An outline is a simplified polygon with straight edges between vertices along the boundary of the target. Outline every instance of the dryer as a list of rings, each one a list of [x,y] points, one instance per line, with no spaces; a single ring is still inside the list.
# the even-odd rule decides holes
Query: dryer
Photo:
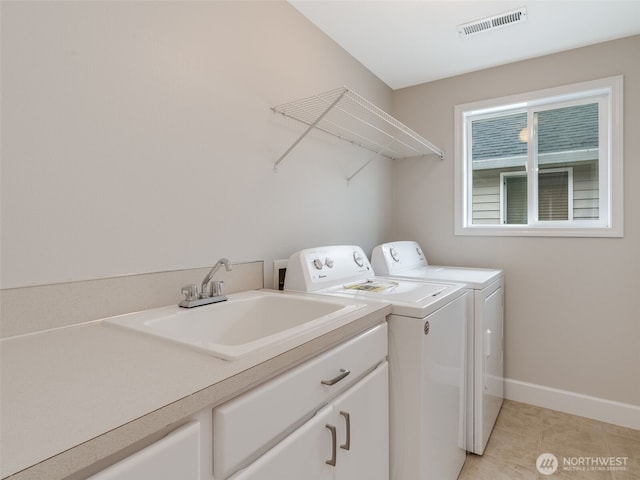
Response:
[[[465,461],[465,385],[467,309],[470,295],[461,285],[377,277],[362,249],[356,246],[329,246],[303,250],[292,255],[288,261],[284,285],[285,290],[358,299],[367,302],[384,302],[392,305],[392,313],[387,318],[389,330],[389,371],[390,476],[391,480],[456,480]]]
[[[454,282],[464,284],[466,289],[472,293],[468,319],[467,384],[467,450],[482,456],[502,405],[504,394],[504,362],[503,358],[504,344],[503,336],[504,322],[504,278],[502,270],[428,265],[427,259],[418,243],[411,241],[399,241],[380,245],[374,248],[371,257],[372,266],[377,273],[391,278],[416,279],[438,282]]]

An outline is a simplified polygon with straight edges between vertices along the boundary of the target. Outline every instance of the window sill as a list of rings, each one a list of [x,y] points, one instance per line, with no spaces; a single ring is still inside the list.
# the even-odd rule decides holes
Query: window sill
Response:
[[[514,225],[510,226],[500,225],[490,226],[484,225],[482,226],[476,226],[456,227],[455,231],[455,235],[460,236],[515,236],[538,237],[583,237],[606,238],[621,238],[625,236],[622,228],[602,227],[572,227],[560,228],[556,226],[550,227],[534,227],[526,225]]]

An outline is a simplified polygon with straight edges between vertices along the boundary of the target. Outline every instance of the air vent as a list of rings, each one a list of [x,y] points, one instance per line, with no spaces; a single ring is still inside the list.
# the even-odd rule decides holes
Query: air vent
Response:
[[[491,30],[495,30],[505,26],[523,22],[527,19],[526,7],[522,7],[522,8],[472,22],[471,22],[457,26],[459,37],[466,37]]]

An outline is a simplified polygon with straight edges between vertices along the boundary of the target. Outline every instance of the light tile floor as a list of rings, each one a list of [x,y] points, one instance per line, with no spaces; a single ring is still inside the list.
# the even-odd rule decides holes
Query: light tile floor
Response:
[[[527,404],[505,400],[483,456],[467,454],[467,458],[458,480],[636,480],[640,480],[640,431],[626,428]],[[564,462],[593,462],[592,457],[615,457],[618,462],[627,464],[618,466],[618,470],[608,470],[602,466],[590,471],[586,466],[564,466]],[[541,474],[536,467],[536,460],[541,453],[551,453],[558,459],[559,465],[557,471],[550,475]]]

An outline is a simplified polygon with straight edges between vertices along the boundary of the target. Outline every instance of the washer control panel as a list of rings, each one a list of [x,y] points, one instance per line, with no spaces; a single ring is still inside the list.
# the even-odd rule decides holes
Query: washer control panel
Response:
[[[310,291],[320,288],[325,288],[367,279],[374,275],[373,269],[364,251],[359,246],[330,246],[303,250],[292,255],[289,259],[285,281],[285,290]]]

